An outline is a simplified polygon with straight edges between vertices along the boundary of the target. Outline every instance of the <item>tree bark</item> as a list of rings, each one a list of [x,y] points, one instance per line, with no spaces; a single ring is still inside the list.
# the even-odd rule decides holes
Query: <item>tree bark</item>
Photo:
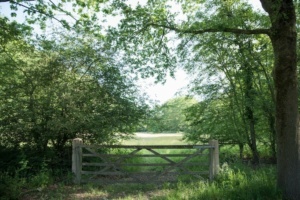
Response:
[[[299,143],[298,116],[298,110],[297,99],[298,95],[297,86],[297,67],[296,36],[296,21],[295,8],[292,0],[279,0],[275,1],[267,0],[261,0],[264,9],[268,12],[272,24],[270,37],[271,39],[275,57],[274,76],[276,96],[276,126],[278,150],[277,155],[278,175],[277,179],[278,187],[283,191],[283,197],[287,199],[298,200],[300,199],[300,170]]]

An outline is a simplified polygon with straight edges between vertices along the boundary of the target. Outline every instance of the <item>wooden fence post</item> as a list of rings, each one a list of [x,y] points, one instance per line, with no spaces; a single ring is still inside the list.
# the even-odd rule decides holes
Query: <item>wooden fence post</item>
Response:
[[[219,170],[219,145],[217,140],[210,140],[209,143],[209,145],[213,147],[213,148],[210,149],[210,164],[209,177],[211,181],[215,178],[214,177],[218,174]]]
[[[82,149],[81,145],[83,144],[82,139],[78,138],[74,138],[72,144],[72,171],[75,175],[75,177],[74,181],[76,184],[80,184],[81,179],[82,161]]]

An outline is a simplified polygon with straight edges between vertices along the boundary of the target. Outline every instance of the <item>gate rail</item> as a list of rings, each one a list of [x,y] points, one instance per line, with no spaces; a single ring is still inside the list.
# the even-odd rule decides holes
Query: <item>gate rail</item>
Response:
[[[202,175],[207,175],[210,180],[213,180],[219,169],[219,145],[217,140],[211,140],[208,145],[85,145],[80,138],[73,139],[72,148],[72,171],[75,175],[74,182],[78,184],[86,182],[105,183],[127,183],[136,182],[134,183],[176,181],[178,176],[184,175],[188,175],[194,178],[203,179]],[[145,168],[150,167],[161,170],[135,171],[134,167]],[[203,156],[209,157],[206,161],[196,162],[192,161]],[[150,160],[147,163],[139,162],[135,158],[142,158]],[[123,153],[115,153],[120,149],[125,149],[130,152]],[[158,151],[173,149],[171,153],[160,152]],[[160,159],[162,162],[150,162],[151,159]],[[189,152],[180,153],[174,152],[175,149]],[[199,170],[199,167],[204,168],[207,170]],[[113,152],[106,152],[109,148]],[[197,171],[192,170],[193,167],[198,169]],[[129,166],[134,169],[128,170]]]

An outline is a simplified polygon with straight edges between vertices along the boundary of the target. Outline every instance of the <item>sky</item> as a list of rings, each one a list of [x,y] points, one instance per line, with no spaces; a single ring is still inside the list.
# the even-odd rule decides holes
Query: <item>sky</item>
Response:
[[[175,97],[180,91],[183,95],[187,93],[187,89],[186,88],[189,82],[188,79],[189,79],[187,74],[182,69],[178,69],[175,74],[175,78],[173,78],[169,76],[166,77],[166,81],[164,84],[160,83],[155,84],[155,82],[154,78],[150,78],[142,80],[141,79],[138,83],[143,93],[146,93],[152,100],[153,101],[159,104],[162,104],[171,99]],[[10,15],[10,11],[9,4],[8,2],[4,3],[0,3],[0,12],[1,14],[5,14]],[[249,4],[250,2],[255,8],[256,9],[262,10],[261,5],[259,0],[249,0]],[[18,12],[18,17],[17,19],[18,21],[25,18],[25,14]]]
[[[163,85],[163,83],[159,83],[155,84],[154,82],[155,82],[153,78],[152,78],[141,80],[137,84],[141,86],[142,91],[147,93],[152,100],[159,104],[162,104],[175,97],[181,93],[186,94],[187,90],[186,87],[188,86],[189,80],[188,75],[181,69],[180,69],[175,72],[175,78],[173,78],[169,76],[166,77],[166,81]]]

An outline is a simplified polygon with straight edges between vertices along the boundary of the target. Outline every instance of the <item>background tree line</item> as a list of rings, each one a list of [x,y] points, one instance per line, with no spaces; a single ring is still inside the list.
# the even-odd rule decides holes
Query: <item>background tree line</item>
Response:
[[[152,108],[149,112],[147,116],[138,128],[137,131],[149,132],[158,133],[175,133],[179,132],[186,133],[190,126],[189,122],[186,119],[185,110],[194,104],[196,104],[198,101],[191,97],[178,97],[171,99],[161,105],[157,105]]]

